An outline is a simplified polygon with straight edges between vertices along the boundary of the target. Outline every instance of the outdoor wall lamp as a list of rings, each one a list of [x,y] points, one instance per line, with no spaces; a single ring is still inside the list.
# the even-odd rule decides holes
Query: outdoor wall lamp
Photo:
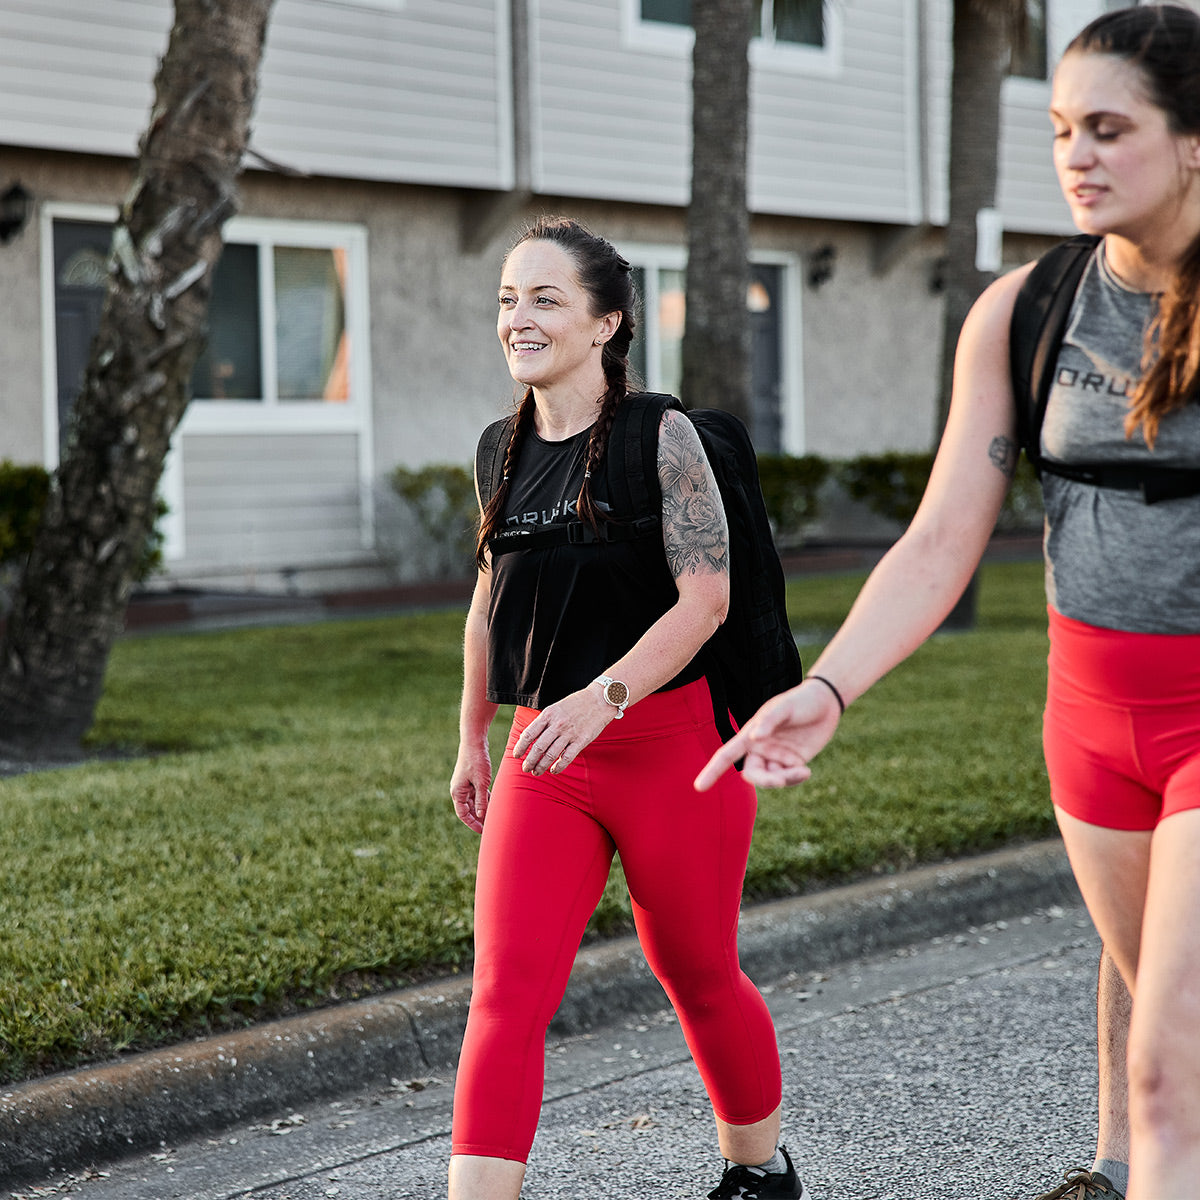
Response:
[[[33,208],[33,196],[20,182],[16,182],[0,195],[0,244],[8,244],[23,230],[32,216]]]
[[[810,256],[808,265],[807,280],[810,287],[815,289],[832,279],[837,252],[835,247],[831,244],[826,244],[813,252]]]
[[[942,293],[945,288],[945,278],[947,263],[946,255],[934,258],[929,264],[928,289],[931,294],[937,295]]]

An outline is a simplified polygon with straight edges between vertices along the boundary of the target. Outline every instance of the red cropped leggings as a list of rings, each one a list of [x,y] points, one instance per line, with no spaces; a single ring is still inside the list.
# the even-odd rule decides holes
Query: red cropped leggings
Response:
[[[1048,684],[1043,736],[1045,754],[1054,805],[1086,823],[1118,830],[1150,830],[1171,813],[1200,807],[1200,634],[1167,635],[1123,632],[1093,626],[1064,617],[1051,609]]]
[[[770,1116],[781,1100],[780,1062],[772,1020],[760,994],[738,965],[737,928],[741,891],[756,809],[755,790],[733,771],[709,793],[695,793],[691,781],[719,744],[705,680],[645,698],[608,726],[561,775],[528,776],[508,752],[496,775],[481,839],[475,901],[475,961],[472,998],[455,1087],[452,1153],[527,1160],[543,1099],[545,1032],[561,1000],[587,922],[602,895],[614,853],[620,854],[643,952],[673,1004],[718,1118],[730,1124],[750,1124]],[[508,751],[535,712],[517,709]]]

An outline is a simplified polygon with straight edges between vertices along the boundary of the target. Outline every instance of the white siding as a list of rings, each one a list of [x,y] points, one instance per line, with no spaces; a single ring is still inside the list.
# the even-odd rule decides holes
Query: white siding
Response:
[[[690,165],[690,60],[684,56],[628,48],[622,42],[622,17],[619,0],[530,0],[535,34],[530,55],[534,188],[542,193],[671,204],[686,204]]]
[[[315,174],[432,184],[503,188],[512,186],[507,4],[498,0],[411,0],[399,11],[372,10],[317,0],[279,0],[268,38],[263,85],[253,141],[264,153]]]
[[[836,70],[827,77],[804,71],[759,66],[753,73],[750,201],[755,211],[915,224],[921,219],[920,204],[917,96],[914,77],[916,25],[904,0],[848,0],[840,5],[841,45],[834,52]]]
[[[504,188],[511,186],[511,118],[507,5],[501,0],[412,0],[396,11],[314,0],[278,0],[269,29],[252,144],[265,155],[312,174],[433,184]],[[173,9],[168,0],[0,0],[0,143],[131,156],[149,113],[155,67],[166,46]]]
[[[951,0],[918,0],[924,5],[925,47],[923,91],[925,104],[927,177],[927,222],[942,226],[948,218],[949,112],[952,55],[952,17]]]
[[[0,143],[120,155],[134,154],[139,134],[145,125],[153,96],[152,85],[156,64],[166,45],[173,10],[168,0],[109,0],[101,6],[92,0],[1,0],[0,5]]]
[[[826,63],[808,64],[803,53],[756,53],[752,81],[750,200],[755,212],[905,221],[919,220],[913,39],[917,35],[908,0],[846,0],[832,16],[842,27]],[[618,0],[536,0],[538,38],[533,46],[535,186],[544,193],[687,204],[690,183],[690,54],[625,37]]]
[[[353,434],[216,436],[191,434],[182,438],[184,539],[185,558],[171,564],[173,572],[261,570],[274,571],[354,562],[363,559],[362,532],[364,520],[360,493],[357,437]]]
[[[1051,128],[1048,118],[1049,84],[1011,79],[1006,86],[1006,101],[1002,116],[1000,171],[998,203],[1007,229],[1019,232],[1071,234],[1075,230],[1056,178],[1051,159]]]

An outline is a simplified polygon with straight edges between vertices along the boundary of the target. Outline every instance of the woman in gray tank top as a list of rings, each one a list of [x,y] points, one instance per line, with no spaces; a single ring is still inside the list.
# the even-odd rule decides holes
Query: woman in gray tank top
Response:
[[[1077,1170],[1041,1200],[1180,1200],[1200,1194],[1200,911],[1200,495],[1182,495],[1155,504],[1122,483],[1138,465],[1200,467],[1200,14],[1179,5],[1152,5],[1110,12],[1073,39],[1055,73],[1050,114],[1059,182],[1079,230],[1102,238],[1075,297],[1043,430],[1042,459],[1111,463],[1095,483],[1044,472],[1050,653],[1044,744],[1055,810],[1077,881],[1101,936],[1133,998],[1128,1040],[1129,1153],[1121,1130],[1107,1140],[1092,1171]],[[873,572],[844,624],[812,669],[839,689],[805,683],[769,701],[696,779],[702,790],[745,754],[744,776],[761,787],[800,783],[839,722],[841,702],[850,703],[936,631],[979,563],[1015,468],[1017,424],[1009,356],[1013,303],[1033,264],[997,279],[982,295],[964,323],[957,348],[951,413],[921,508],[906,532]],[[1121,1108],[1122,1064],[1114,1062],[1115,1090],[1101,1105]]]

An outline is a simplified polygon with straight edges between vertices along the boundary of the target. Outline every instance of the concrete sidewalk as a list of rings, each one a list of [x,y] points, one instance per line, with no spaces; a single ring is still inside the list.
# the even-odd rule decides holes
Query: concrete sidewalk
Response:
[[[233,1123],[346,1092],[372,1082],[426,1075],[451,1065],[458,1050],[469,997],[469,978],[462,976],[337,1007],[321,1009],[225,1036],[209,1038],[18,1086],[0,1096],[0,1190],[222,1128]],[[1078,905],[1080,899],[1059,841],[1050,841],[862,882],[802,897],[746,908],[741,919],[741,959],[752,978],[773,978],[793,969],[810,971],[949,932],[1056,905]],[[554,1028],[560,1034],[578,1033],[666,1002],[633,939],[620,939],[581,950]]]

